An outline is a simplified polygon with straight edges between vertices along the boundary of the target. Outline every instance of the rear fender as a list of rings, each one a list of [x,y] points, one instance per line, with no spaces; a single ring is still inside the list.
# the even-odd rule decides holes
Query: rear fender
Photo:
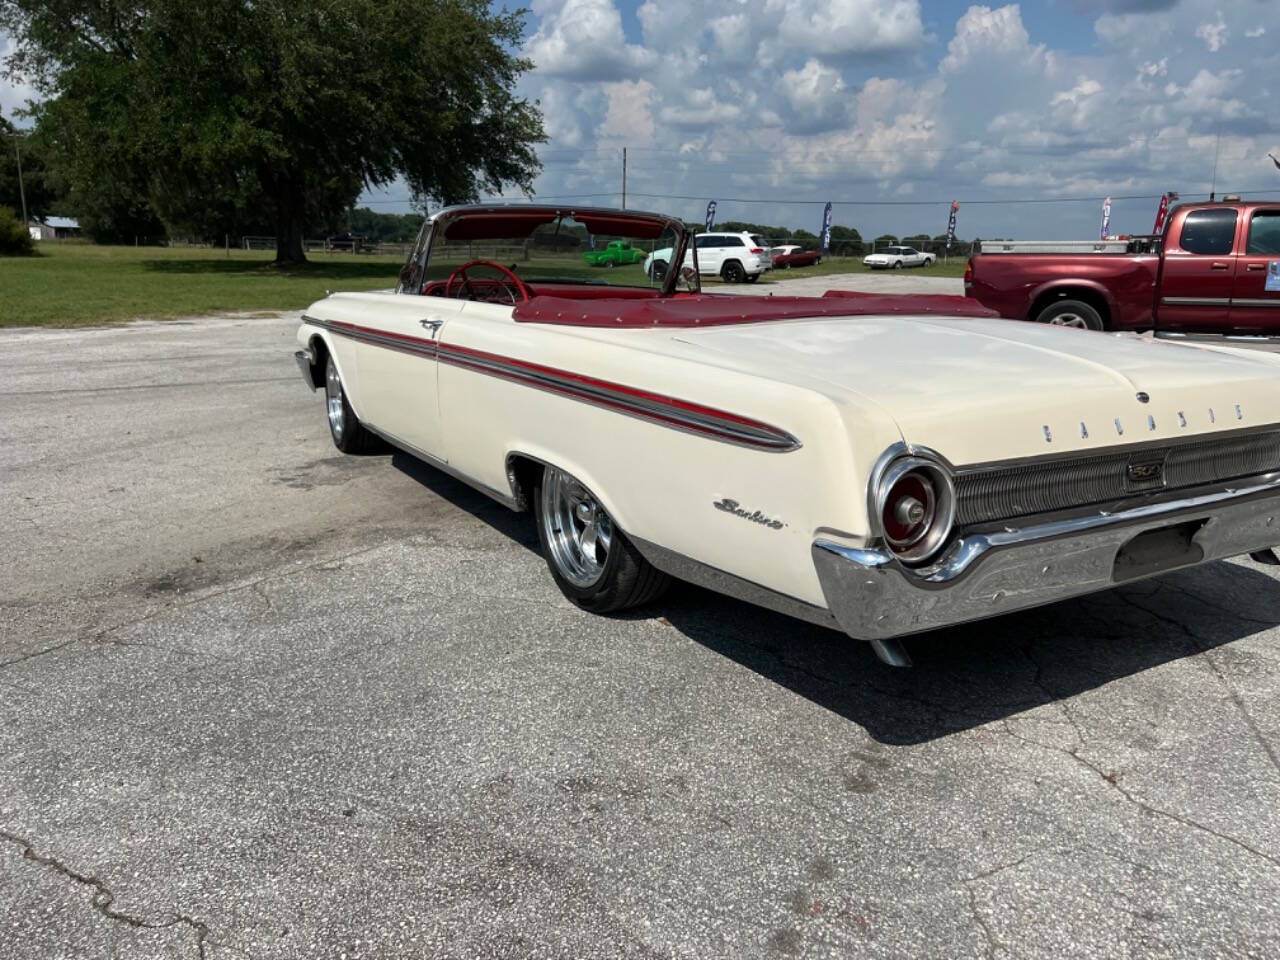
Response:
[[[1070,299],[1072,290],[1084,290],[1100,299],[1106,304],[1110,320],[1114,321],[1119,315],[1119,309],[1114,297],[1107,287],[1096,281],[1081,279],[1060,279],[1044,283],[1032,290],[1029,296],[1026,309],[1021,319],[1026,320],[1034,320],[1033,312],[1040,301],[1047,296],[1059,295],[1054,299]]]

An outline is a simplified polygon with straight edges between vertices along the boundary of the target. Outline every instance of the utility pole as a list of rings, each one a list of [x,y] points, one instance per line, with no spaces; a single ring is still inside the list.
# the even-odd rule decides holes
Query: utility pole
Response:
[[[23,181],[19,143],[19,134],[16,130],[13,134],[17,163],[17,170],[22,209],[22,213],[24,228],[29,224]]]
[[[627,148],[623,146],[622,153],[622,201],[621,205],[622,209],[626,209],[626,189],[627,167]]]

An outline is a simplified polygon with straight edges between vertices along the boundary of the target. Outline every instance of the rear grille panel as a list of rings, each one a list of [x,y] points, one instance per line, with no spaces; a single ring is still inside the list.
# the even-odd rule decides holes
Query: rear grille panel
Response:
[[[1280,470],[1280,429],[1164,444],[1137,446],[1111,453],[1033,461],[963,470],[956,475],[957,525],[961,527],[1103,503],[1154,492],[1197,486]],[[1159,463],[1162,478],[1135,479],[1151,471],[1141,469]]]

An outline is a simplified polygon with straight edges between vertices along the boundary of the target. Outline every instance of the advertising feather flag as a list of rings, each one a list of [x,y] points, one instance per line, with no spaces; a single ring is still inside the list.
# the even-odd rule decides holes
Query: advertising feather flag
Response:
[[[1108,235],[1110,226],[1112,201],[1110,196],[1107,196],[1103,204],[1101,230],[1100,239],[1106,240]]]

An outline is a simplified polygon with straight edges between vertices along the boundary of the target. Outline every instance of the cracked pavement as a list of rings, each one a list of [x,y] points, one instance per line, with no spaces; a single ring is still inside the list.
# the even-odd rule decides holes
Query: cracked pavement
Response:
[[[815,957],[1280,957],[1280,575],[1245,559],[1177,573],[1090,598],[909,640],[915,670],[894,672],[844,637],[687,586],[624,618],[597,619],[568,605],[546,575],[530,523],[404,455],[345,458],[330,445],[319,398],[302,387],[291,354],[295,319],[228,318],[108,329],[0,333],[0,958]]]

